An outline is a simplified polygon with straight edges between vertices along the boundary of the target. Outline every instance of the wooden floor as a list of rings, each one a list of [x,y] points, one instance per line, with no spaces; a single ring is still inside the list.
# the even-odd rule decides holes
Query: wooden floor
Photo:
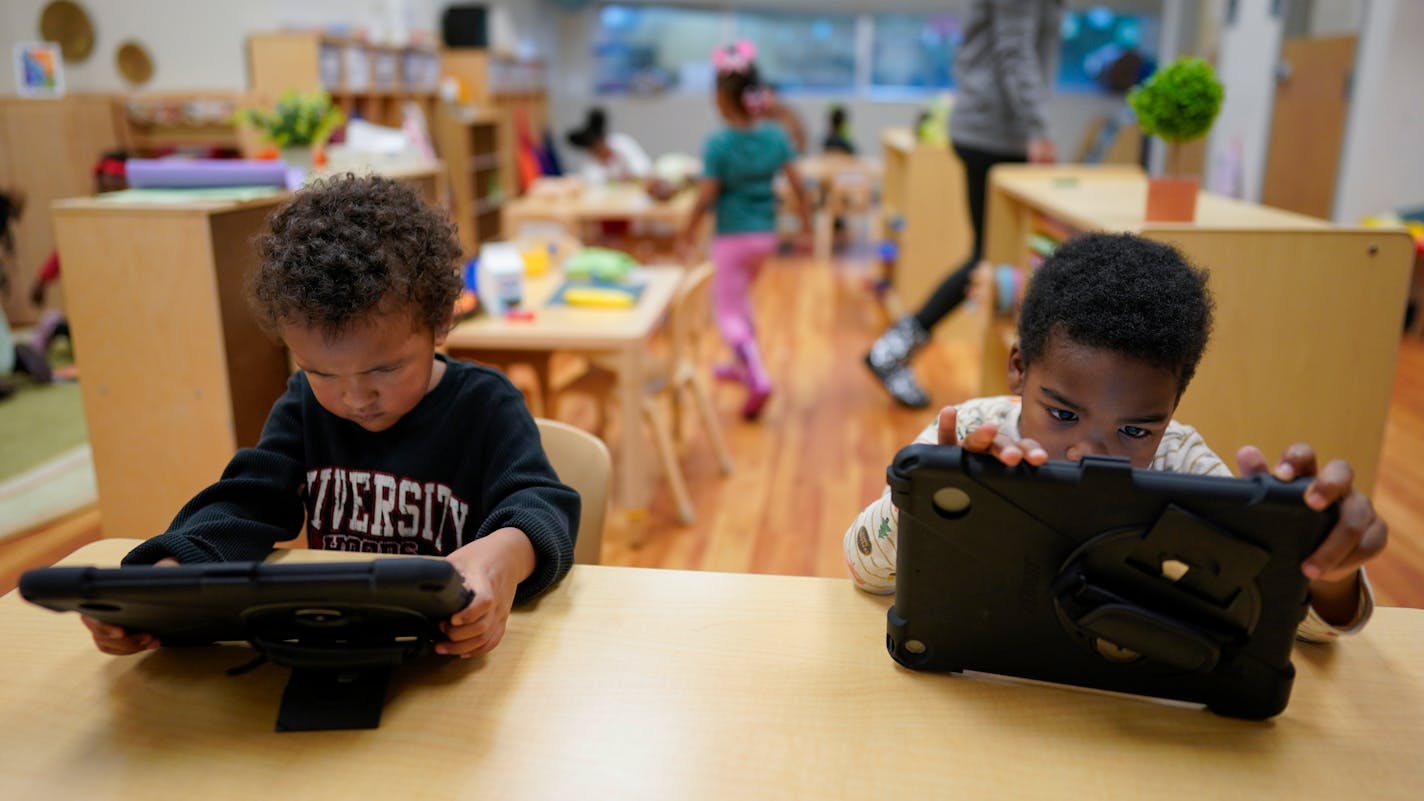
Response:
[[[756,290],[760,330],[766,360],[778,384],[762,420],[749,424],[737,418],[741,389],[726,385],[716,388],[716,401],[736,464],[733,474],[724,478],[694,421],[688,421],[684,466],[698,515],[694,526],[678,525],[666,490],[660,489],[648,514],[635,520],[615,511],[605,534],[603,561],[609,564],[724,571],[829,576],[844,576],[840,539],[852,519],[883,488],[885,464],[932,419],[932,413],[898,410],[872,381],[860,358],[885,323],[882,310],[868,295],[855,265],[784,260],[768,268]],[[1424,607],[1424,429],[1424,342],[1409,337],[1402,344],[1376,503],[1391,528],[1390,549],[1369,569],[1382,604]],[[20,570],[47,563],[101,534],[97,513],[90,512],[0,544],[0,590],[9,590]],[[971,397],[976,383],[977,351],[971,336],[952,336],[936,341],[916,362],[916,369],[937,403]],[[575,423],[588,411],[574,402],[564,410]],[[949,331],[970,331],[964,320],[949,320]]]

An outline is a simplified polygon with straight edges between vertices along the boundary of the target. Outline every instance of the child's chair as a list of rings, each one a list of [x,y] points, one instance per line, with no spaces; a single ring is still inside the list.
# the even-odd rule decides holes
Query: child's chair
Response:
[[[575,562],[579,564],[598,564],[601,559],[602,533],[606,518],[611,474],[611,459],[608,449],[601,439],[581,429],[560,421],[543,418],[536,418],[544,451],[560,480],[578,492],[582,500],[579,528],[575,549]]]
[[[704,369],[698,359],[704,337],[710,328],[710,290],[714,267],[706,262],[687,273],[671,303],[663,358],[645,360],[642,372],[647,391],[642,403],[641,416],[650,429],[661,465],[672,492],[680,521],[690,525],[695,519],[695,512],[679,461],[677,447],[681,440],[682,394],[690,395],[696,407],[723,474],[732,472],[732,460],[719,424]],[[572,393],[586,394],[596,399],[598,412],[595,431],[601,431],[606,421],[606,407],[618,376],[610,365],[596,362],[589,371],[560,389],[557,394]],[[665,397],[670,403],[672,422],[667,421],[659,401]],[[636,425],[636,421],[625,421],[621,425]]]

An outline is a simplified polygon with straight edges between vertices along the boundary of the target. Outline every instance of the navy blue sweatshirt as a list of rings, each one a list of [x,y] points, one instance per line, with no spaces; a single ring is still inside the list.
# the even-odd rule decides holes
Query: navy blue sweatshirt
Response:
[[[498,528],[515,527],[526,533],[536,552],[536,569],[517,589],[516,600],[528,600],[564,577],[571,566],[581,503],[577,493],[559,481],[543,452],[537,428],[516,388],[498,371],[455,360],[445,360],[448,366],[438,385],[388,430],[372,433],[325,410],[318,402],[303,372],[296,372],[269,415],[257,447],[238,450],[219,480],[185,504],[166,532],[136,547],[123,564],[150,564],[171,555],[181,562],[262,560],[278,542],[295,538],[306,524],[309,546],[317,549],[444,556]]]

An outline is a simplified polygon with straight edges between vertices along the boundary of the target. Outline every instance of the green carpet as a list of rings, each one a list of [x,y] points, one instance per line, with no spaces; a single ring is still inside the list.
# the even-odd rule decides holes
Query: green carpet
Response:
[[[95,503],[97,496],[79,385],[73,381],[37,384],[21,373],[3,377],[16,391],[0,401],[0,539],[46,523]],[[74,363],[68,340],[62,339],[50,349],[51,365],[57,368]],[[28,332],[14,331],[17,340],[28,337]]]
[[[14,395],[0,401],[0,443],[4,443],[3,454],[0,458],[0,483],[34,469],[62,454],[88,443],[79,386],[75,382],[41,385],[31,382],[24,376],[10,376],[5,379],[17,389]]]

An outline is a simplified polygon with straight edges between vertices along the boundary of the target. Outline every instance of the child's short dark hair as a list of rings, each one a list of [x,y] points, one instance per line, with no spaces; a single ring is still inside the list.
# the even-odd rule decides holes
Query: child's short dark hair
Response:
[[[461,253],[453,225],[441,212],[425,204],[412,187],[388,178],[348,174],[320,180],[299,192],[275,212],[268,222],[268,230],[256,238],[259,266],[250,284],[250,298],[261,325],[275,336],[285,324],[319,328],[331,337],[375,313],[401,308],[409,309],[413,322],[440,334],[447,330],[461,285],[456,266]]]
[[[1110,350],[1173,372],[1179,379],[1178,395],[1185,391],[1204,353],[1213,323],[1213,303],[1207,284],[1207,271],[1192,266],[1174,247],[1129,234],[1086,234],[1061,245],[1034,274],[1023,302],[1018,325],[1019,348],[1026,367],[1042,357],[1051,334],[1057,332],[1078,344]]]

